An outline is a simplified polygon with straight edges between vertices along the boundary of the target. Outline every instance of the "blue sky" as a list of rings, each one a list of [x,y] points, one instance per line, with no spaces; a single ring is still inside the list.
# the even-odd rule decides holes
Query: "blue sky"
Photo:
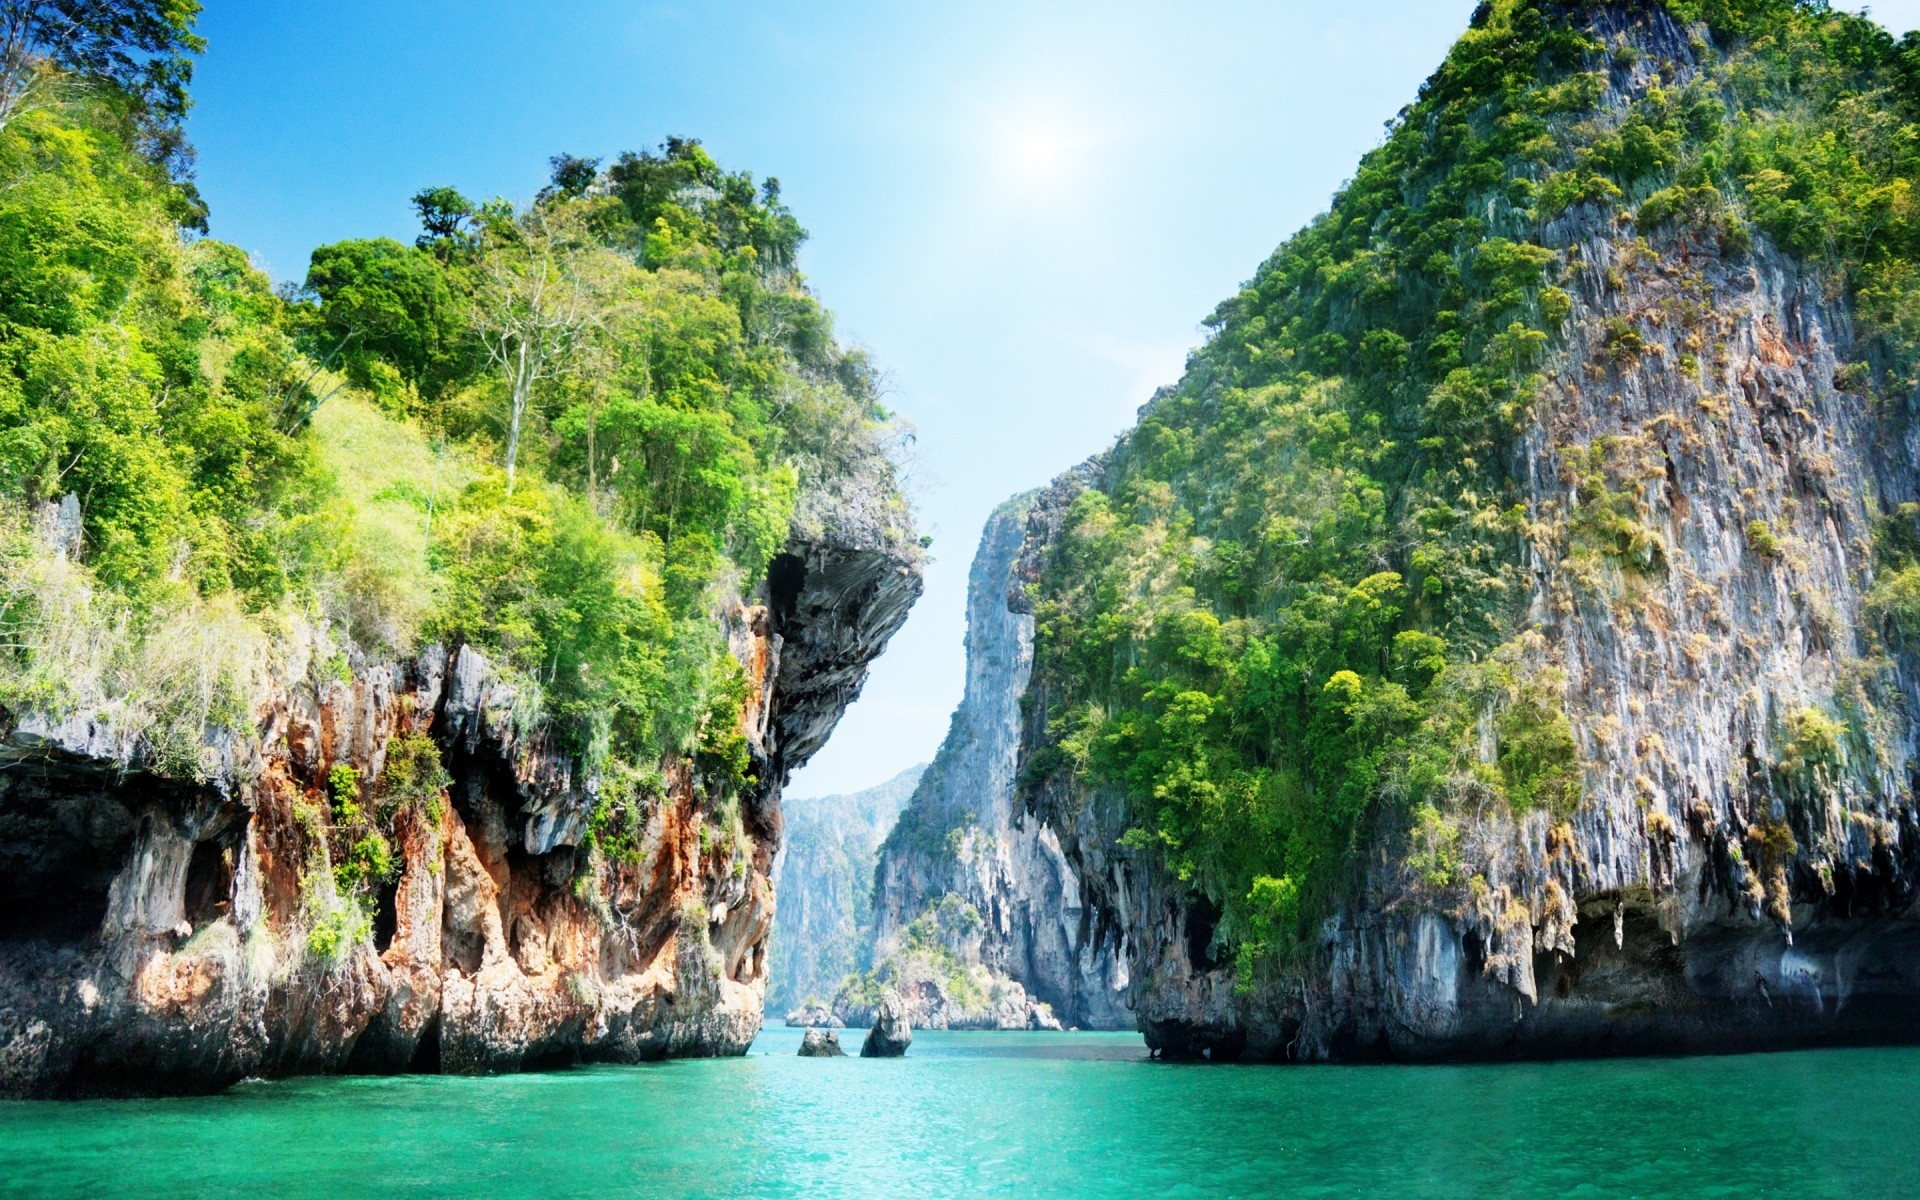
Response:
[[[925,597],[826,750],[794,779],[792,795],[864,788],[932,756],[962,687],[965,572],[990,509],[1110,444],[1157,385],[1174,380],[1204,318],[1279,242],[1318,212],[1466,25],[1474,0],[1267,0],[1255,3],[942,3],[590,0],[548,5],[482,0],[334,0],[326,5],[209,0],[191,129],[216,236],[248,248],[277,279],[302,277],[312,247],[346,237],[414,234],[408,195],[445,182],[475,196],[532,197],[554,153],[608,156],[677,135],[698,136],[724,165],[780,178],[788,202],[812,235],[801,264],[847,339],[867,348],[889,375],[889,404],[918,428],[912,481],[925,529],[936,537]],[[1872,6],[1891,28],[1920,25],[1920,0]]]

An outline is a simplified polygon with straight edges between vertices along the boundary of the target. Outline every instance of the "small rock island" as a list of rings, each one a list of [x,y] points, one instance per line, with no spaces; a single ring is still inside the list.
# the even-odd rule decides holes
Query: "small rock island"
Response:
[[[875,1010],[874,1021],[862,1046],[860,1057],[865,1058],[903,1057],[912,1041],[912,1032],[908,1019],[906,1005],[898,993],[890,989],[883,994]],[[816,1030],[809,1033],[809,1037],[820,1031]]]
[[[819,1058],[846,1057],[846,1052],[842,1047],[837,1033],[831,1029],[813,1028],[808,1031],[804,1037],[798,1053],[799,1057],[815,1057]]]

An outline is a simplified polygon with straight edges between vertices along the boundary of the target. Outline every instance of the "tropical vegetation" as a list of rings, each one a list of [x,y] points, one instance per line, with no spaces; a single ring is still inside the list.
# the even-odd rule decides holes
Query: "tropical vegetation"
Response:
[[[480,648],[589,772],[610,780],[592,828],[617,842],[658,784],[662,756],[690,757],[700,786],[717,804],[750,778],[740,716],[749,691],[716,617],[729,597],[752,595],[793,532],[819,531],[819,495],[859,484],[904,554],[917,552],[890,466],[892,428],[865,355],[842,347],[796,266],[804,235],[776,182],[725,169],[691,138],[609,161],[557,156],[550,185],[529,203],[475,202],[446,186],[418,192],[418,239],[366,238],[317,248],[304,280],[277,287],[237,248],[210,238],[181,127],[198,39],[194,0],[120,0],[88,5],[0,2],[0,498],[0,703],[13,711],[90,712],[115,730],[128,761],[179,775],[205,774],[218,730],[245,730],[268,671],[347,681],[357,666],[438,643]],[[395,804],[341,776],[314,817],[328,828],[341,891],[382,875]]]
[[[1657,239],[1695,238],[1738,257],[1762,238],[1830,278],[1853,302],[1864,352],[1840,382],[1881,397],[1910,394],[1920,374],[1920,41],[1808,0],[1648,0],[1615,4],[1488,0],[1442,65],[1321,217],[1281,247],[1208,321],[1211,336],[1074,501],[1035,597],[1049,743],[1030,760],[1026,784],[1108,788],[1123,796],[1130,826],[1120,849],[1156,862],[1223,912],[1212,942],[1250,981],[1300,948],[1353,884],[1358,852],[1375,830],[1400,831],[1419,881],[1456,886],[1462,813],[1497,805],[1562,821],[1582,803],[1582,768],[1563,693],[1526,613],[1533,545],[1596,571],[1659,572],[1663,547],[1610,467],[1619,446],[1568,447],[1560,463],[1580,502],[1562,525],[1527,503],[1517,459],[1568,324],[1581,271],[1577,231],[1619,231],[1647,260]],[[1911,512],[1889,515],[1877,603],[1891,637],[1916,629]],[[1655,63],[1587,18],[1604,11],[1642,21],[1669,18],[1686,54]],[[1625,365],[1648,351],[1637,326],[1618,319],[1599,332],[1606,354]],[[1762,522],[1746,532],[1756,555],[1778,551],[1776,534]],[[1649,75],[1624,110],[1612,102],[1635,72]],[[1675,365],[1706,377],[1698,357]]]

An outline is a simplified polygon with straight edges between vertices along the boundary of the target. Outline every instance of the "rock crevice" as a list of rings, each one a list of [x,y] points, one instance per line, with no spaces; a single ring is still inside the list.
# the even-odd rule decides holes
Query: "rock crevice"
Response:
[[[1037,497],[1028,494],[1004,504],[987,521],[969,578],[966,690],[934,762],[923,775],[907,809],[882,848],[875,874],[875,963],[893,961],[920,1025],[1005,1028],[1045,1027],[1056,1021],[1083,1028],[1131,1028],[1126,1006],[1126,970],[1112,926],[1094,922],[1081,899],[1080,881],[1052,829],[1015,803],[1021,700],[1033,667],[1034,620],[1029,613],[1009,611],[1009,589],[1017,590],[1021,549]],[[984,967],[986,978],[977,987],[941,977]],[[866,1005],[843,1003],[841,1015],[852,1022],[866,1014]],[[979,992],[972,1007],[955,992]]]

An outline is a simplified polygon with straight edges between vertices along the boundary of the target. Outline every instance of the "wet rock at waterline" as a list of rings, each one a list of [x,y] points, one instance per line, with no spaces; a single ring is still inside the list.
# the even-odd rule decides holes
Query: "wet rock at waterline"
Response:
[[[799,1057],[846,1057],[846,1052],[842,1047],[837,1033],[829,1029],[814,1028],[807,1032],[798,1051]]]
[[[905,1054],[912,1041],[912,1032],[908,1020],[906,1006],[898,994],[889,990],[881,998],[876,1008],[874,1023],[863,1044],[860,1056],[864,1058],[899,1057]]]

